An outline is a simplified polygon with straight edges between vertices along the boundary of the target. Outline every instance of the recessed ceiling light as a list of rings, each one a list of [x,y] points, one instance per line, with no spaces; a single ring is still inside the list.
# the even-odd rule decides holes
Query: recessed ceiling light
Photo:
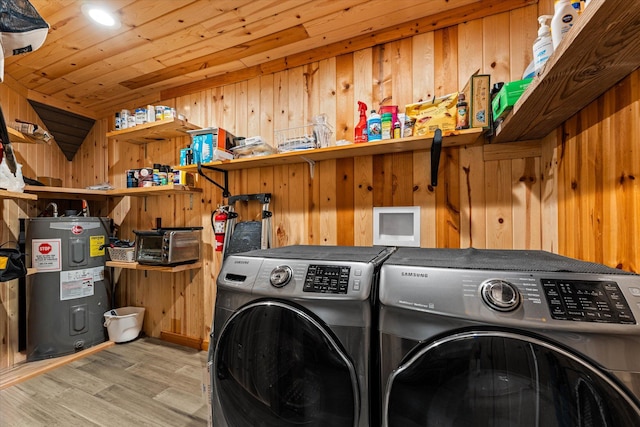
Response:
[[[118,28],[120,24],[119,20],[115,16],[115,15],[104,8],[97,5],[85,4],[82,8],[83,13],[97,23],[104,26],[112,28]]]

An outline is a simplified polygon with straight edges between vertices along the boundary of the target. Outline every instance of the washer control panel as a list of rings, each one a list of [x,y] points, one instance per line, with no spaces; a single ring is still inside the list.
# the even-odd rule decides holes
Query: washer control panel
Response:
[[[558,279],[550,279],[542,278],[541,282],[551,315],[554,319],[593,322],[627,324],[636,324],[635,318],[617,283],[610,281],[593,281]]]
[[[308,268],[304,282],[303,289],[304,292],[347,294],[349,283],[349,279],[351,266],[336,266],[311,264]]]

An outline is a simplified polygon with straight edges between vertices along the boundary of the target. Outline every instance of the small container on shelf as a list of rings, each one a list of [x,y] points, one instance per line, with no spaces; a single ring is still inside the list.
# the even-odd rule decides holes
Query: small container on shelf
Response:
[[[109,255],[111,261],[124,262],[131,263],[135,261],[135,248],[131,247],[107,247]]]

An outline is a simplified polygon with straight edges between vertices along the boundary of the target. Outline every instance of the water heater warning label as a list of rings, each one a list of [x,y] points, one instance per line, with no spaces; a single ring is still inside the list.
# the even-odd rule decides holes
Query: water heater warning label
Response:
[[[90,257],[96,257],[105,255],[104,245],[105,245],[105,235],[99,235],[97,236],[90,236]]]
[[[60,274],[60,301],[86,297],[94,295],[94,284],[96,273],[93,269],[89,269],[62,271]]]
[[[62,267],[61,262],[61,239],[32,239],[32,267],[36,268],[39,272],[50,271],[60,271]]]

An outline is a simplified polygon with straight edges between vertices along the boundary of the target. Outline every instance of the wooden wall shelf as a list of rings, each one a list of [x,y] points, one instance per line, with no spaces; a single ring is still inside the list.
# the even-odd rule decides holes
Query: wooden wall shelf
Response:
[[[194,263],[177,265],[175,266],[164,266],[144,265],[137,262],[129,262],[107,261],[105,265],[108,267],[137,270],[154,271],[174,273],[177,272],[184,271],[201,268],[203,262],[199,261]]]
[[[404,152],[418,150],[427,150],[431,147],[433,136],[432,134],[425,137],[410,137],[397,140],[388,140],[315,149],[295,151],[269,155],[236,159],[225,161],[217,161],[204,164],[202,166],[209,166],[227,171],[307,162],[334,159]],[[442,146],[447,147],[476,144],[482,135],[484,129],[469,129],[444,134]],[[185,166],[176,166],[175,169],[192,172],[197,172],[197,164]]]
[[[90,200],[102,200],[107,196],[107,192],[104,190],[91,190],[76,188],[55,187],[45,186],[38,186],[26,185],[23,191],[36,195],[40,198],[45,199],[64,199],[79,200],[83,199]]]
[[[9,133],[10,142],[15,143],[29,143],[33,144],[38,143],[44,143],[44,141],[40,141],[36,139],[30,137],[30,136],[23,133],[10,127],[7,127],[8,135]]]
[[[37,200],[38,196],[36,194],[24,193],[11,192],[6,190],[0,189],[0,199],[6,199],[29,200]]]
[[[157,196],[171,194],[185,194],[198,193],[203,192],[201,188],[190,187],[176,184],[169,184],[167,185],[149,187],[127,188],[110,190],[106,190],[107,196],[130,196],[134,197],[153,196]]]
[[[188,136],[187,131],[200,129],[200,127],[190,123],[185,120],[174,119],[152,122],[125,129],[109,132],[106,135],[108,139],[116,139],[120,141],[124,141],[135,144],[144,144],[154,142],[163,141],[177,137]]]
[[[103,190],[91,190],[75,188],[54,187],[40,186],[25,186],[25,194],[34,193],[29,195],[35,200],[39,197],[43,199],[74,199],[103,200],[109,197],[119,197],[130,196],[134,197],[157,196],[172,194],[189,194],[201,192],[203,189],[174,184],[160,186]],[[18,193],[8,193],[11,194],[20,194]]]
[[[496,131],[496,135],[492,142],[508,142],[540,139],[544,137],[640,66],[640,44],[635,36],[640,30],[640,5],[640,1],[616,0],[590,1],[590,3],[547,62],[541,74],[534,80]]]

